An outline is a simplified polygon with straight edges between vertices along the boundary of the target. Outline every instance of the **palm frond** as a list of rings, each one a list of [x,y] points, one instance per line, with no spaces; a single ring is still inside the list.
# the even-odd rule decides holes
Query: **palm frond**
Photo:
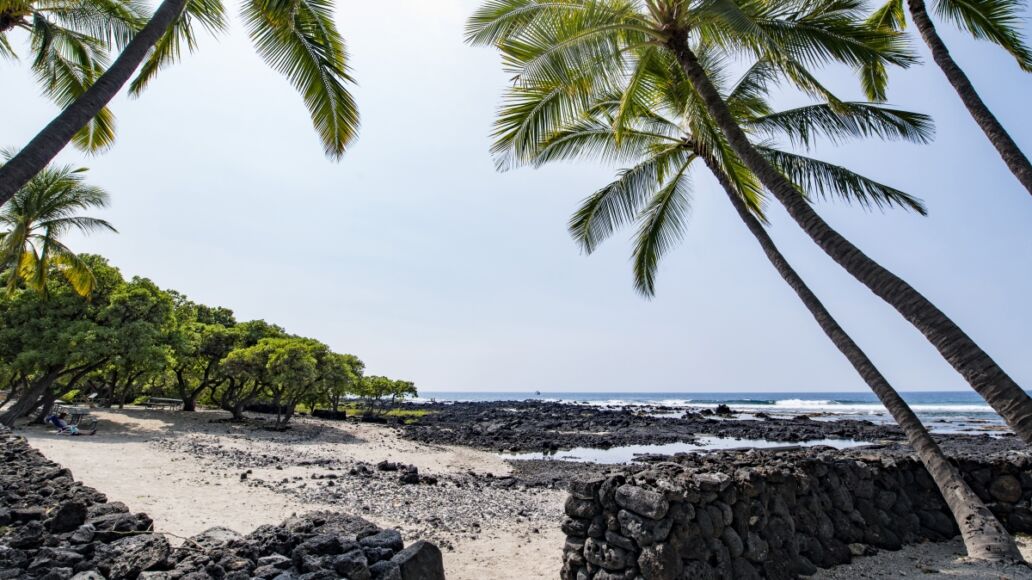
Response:
[[[905,9],[903,4],[904,0],[888,0],[886,3],[872,13],[866,20],[867,25],[875,29],[885,29],[899,31],[905,29],[906,25]]]
[[[877,182],[837,165],[764,146],[758,146],[757,150],[792,182],[796,184],[808,195],[826,199],[837,198],[848,203],[855,203],[866,209],[876,208],[883,209],[894,206],[913,211],[921,215],[927,215],[927,210],[921,200],[897,189]]]
[[[33,5],[35,10],[61,25],[72,29],[108,44],[112,44],[119,50],[123,49],[137,32],[142,29],[149,17],[149,10],[145,2],[137,0],[34,0]]]
[[[1032,52],[1027,45],[1020,30],[1024,23],[1022,15],[1025,5],[1024,1],[1006,0],[936,0],[934,6],[936,14],[942,18],[951,21],[960,28],[970,33],[974,38],[994,43],[1003,48],[1015,58],[1023,71],[1032,72]]]
[[[43,86],[46,93],[63,109],[81,97],[103,73],[108,64],[105,45],[98,39],[52,23],[37,12],[33,20],[31,42],[35,57],[32,67],[37,79]],[[114,115],[106,107],[73,137],[73,142],[86,152],[98,152],[110,147],[115,137]]]
[[[772,110],[769,100],[771,86],[777,81],[780,75],[774,63],[769,59],[759,59],[749,67],[727,94],[725,101],[736,118],[749,118],[769,114]]]
[[[108,231],[114,233],[118,233],[117,229],[107,221],[102,219],[83,216],[72,216],[60,218],[40,221],[39,226],[55,232],[57,234],[61,234],[74,229],[86,235],[100,231]]]
[[[357,136],[359,121],[357,106],[346,86],[354,82],[348,72],[347,55],[343,41],[333,21],[333,5],[331,0],[250,0],[244,4],[243,15],[250,36],[258,52],[269,65],[286,76],[301,94],[308,109],[317,132],[322,140],[326,154],[332,158],[339,158]]]
[[[88,263],[55,238],[49,238],[51,258],[47,261],[58,269],[79,296],[89,296],[92,292],[96,285],[96,279]]]
[[[571,91],[549,86],[513,87],[507,91],[492,132],[493,143],[491,149],[498,168],[503,170],[525,163],[532,163],[542,146],[553,135],[563,130],[563,128],[579,121],[592,104],[592,92]]]
[[[10,43],[6,32],[2,32],[0,35],[0,59],[17,60],[17,55]]]
[[[633,222],[642,208],[676,168],[686,166],[690,153],[684,147],[674,147],[665,152],[655,155],[620,173],[617,179],[588,197],[570,219],[568,228],[571,235],[585,253],[592,253],[600,243],[625,224]]]
[[[160,70],[178,61],[181,57],[184,48],[191,52],[197,48],[197,38],[193,23],[198,22],[211,33],[215,34],[225,29],[227,24],[225,12],[221,0],[189,0],[184,10],[169,29],[157,42],[146,60],[141,66],[137,75],[130,84],[129,95],[138,96],[154,78]]]
[[[59,239],[70,230],[77,230],[85,234],[103,230],[116,231],[106,220],[82,215],[82,211],[105,207],[110,197],[102,189],[84,183],[84,169],[66,165],[49,165],[15,193],[11,200],[0,209],[0,224],[10,229],[0,236],[0,268],[5,267],[11,272],[7,282],[8,293],[14,291],[21,280],[28,288],[46,295],[48,271],[52,268],[60,270],[75,290],[82,295],[88,294],[93,286],[93,276],[86,263],[81,260]],[[12,152],[2,151],[0,158],[8,159]]]
[[[625,29],[635,29],[641,32],[654,33],[637,10],[637,2],[624,0],[491,0],[482,4],[467,21],[466,32],[466,42],[473,45],[501,45],[527,33],[528,30],[546,31],[578,23],[582,29],[589,22],[618,24]]]
[[[483,46],[494,45],[526,29],[535,19],[553,17],[562,12],[581,9],[581,2],[558,0],[547,1],[537,0],[492,0],[483,3],[468,19],[466,27],[466,43]]]
[[[656,274],[659,262],[663,255],[682,239],[689,214],[691,198],[691,182],[687,172],[694,157],[690,157],[678,170],[665,186],[655,194],[641,213],[632,257],[635,289],[645,297],[654,297]]]
[[[625,129],[621,142],[617,144],[613,127],[599,119],[589,118],[572,124],[567,127],[548,136],[540,145],[538,152],[531,159],[536,167],[546,163],[564,160],[585,159],[593,159],[605,164],[620,162],[635,162],[645,156],[659,152],[661,148],[681,145],[681,141],[671,136],[660,133],[648,133],[634,129]]]
[[[856,139],[876,137],[885,140],[903,140],[918,143],[928,143],[934,138],[934,123],[931,116],[862,102],[848,102],[836,107],[824,104],[807,106],[776,112],[749,120],[742,124],[747,128],[774,136],[787,136],[792,143],[811,148],[819,135],[836,144],[850,138]]]

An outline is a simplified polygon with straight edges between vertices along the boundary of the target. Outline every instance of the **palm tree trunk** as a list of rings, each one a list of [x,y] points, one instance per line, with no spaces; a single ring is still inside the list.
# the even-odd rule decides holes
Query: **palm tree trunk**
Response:
[[[934,25],[927,12],[924,0],[907,0],[910,13],[921,36],[931,51],[933,59],[955,90],[972,117],[998,152],[1009,169],[1031,195],[1032,193],[1032,164],[1002,125],[985,104],[964,72],[954,60],[936,30]]]
[[[940,353],[988,403],[1026,443],[1032,444],[1032,398],[985,352],[948,317],[929,300],[900,278],[866,255],[823,220],[813,209],[797,188],[769,163],[752,145],[744,132],[734,119],[723,100],[686,42],[686,35],[678,34],[670,42],[670,47],[677,56],[689,79],[736,154],[786,209],[788,213],[819,247],[855,278],[893,307],[919,330]]]
[[[0,168],[0,207],[4,204],[22,187],[51,161],[70,141],[84,127],[114,98],[142,62],[158,40],[165,34],[185,8],[188,0],[164,0],[152,17],[140,32],[135,35],[111,66],[83,95],[65,109],[8,162]]]
[[[994,561],[1021,562],[1021,556],[1012,537],[963,479],[958,469],[952,464],[913,411],[867,356],[838,323],[782,255],[760,222],[752,215],[719,165],[705,155],[705,163],[721,184],[739,216],[757,240],[771,263],[786,282],[792,288],[826,334],[868,385],[904,432],[910,444],[934,480],[959,527],[969,556],[976,559]]]

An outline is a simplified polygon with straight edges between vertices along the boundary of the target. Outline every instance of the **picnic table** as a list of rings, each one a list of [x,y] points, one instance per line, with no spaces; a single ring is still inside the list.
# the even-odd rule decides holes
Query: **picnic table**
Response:
[[[177,409],[181,408],[185,403],[179,399],[152,397],[150,397],[141,404],[148,408]]]
[[[90,412],[90,409],[86,407],[70,405],[56,405],[54,409],[54,413],[67,413],[69,416],[69,424],[78,426],[83,418],[89,416]]]

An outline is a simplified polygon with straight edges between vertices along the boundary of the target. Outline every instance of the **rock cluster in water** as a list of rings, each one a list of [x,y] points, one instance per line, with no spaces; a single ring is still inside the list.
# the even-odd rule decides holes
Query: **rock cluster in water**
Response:
[[[0,429],[0,445],[3,455],[0,478],[0,578],[36,578],[48,580],[157,579],[238,579],[315,580],[339,578],[354,580],[442,580],[444,576],[441,551],[434,545],[420,540],[406,548],[398,531],[381,529],[364,519],[336,513],[318,512],[288,519],[280,525],[266,525],[245,536],[225,528],[213,528],[173,548],[163,534],[153,533],[153,522],[145,513],[132,514],[122,502],[108,502],[104,494],[73,480],[70,472],[45,458],[22,439]]]
[[[791,442],[829,438],[864,440],[902,439],[897,427],[877,425],[865,420],[815,421],[807,417],[754,420],[735,420],[733,410],[725,406],[717,413],[707,410],[705,414],[658,406],[646,408],[612,408],[556,402],[525,401],[519,402],[422,403],[417,408],[431,412],[404,427],[405,436],[426,443],[464,445],[498,451],[546,451],[579,447],[610,448],[616,446],[671,443],[692,440],[699,435]]]
[[[912,542],[947,539],[957,534],[957,527],[933,481],[920,463],[903,453],[810,449],[778,452],[764,451],[686,455],[648,465],[631,466],[602,478],[571,483],[566,506],[563,580],[653,580],[737,578],[794,579],[881,549],[893,550]],[[988,457],[971,454],[957,458],[966,480],[1012,532],[1032,532],[1032,457],[1026,453],[1008,452]]]

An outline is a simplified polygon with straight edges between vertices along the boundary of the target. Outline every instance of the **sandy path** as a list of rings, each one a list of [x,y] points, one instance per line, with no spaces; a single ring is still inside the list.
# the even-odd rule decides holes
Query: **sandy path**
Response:
[[[285,493],[252,482],[296,477],[309,481],[313,467],[253,468],[248,481],[240,480],[241,469],[235,466],[226,467],[217,454],[207,458],[176,451],[170,443],[209,446],[213,449],[280,456],[311,461],[330,458],[375,463],[385,459],[416,465],[422,473],[437,475],[475,473],[508,474],[509,465],[493,454],[463,448],[425,445],[401,439],[393,429],[367,424],[334,424],[310,442],[282,442],[271,432],[233,432],[234,426],[210,421],[222,415],[212,412],[189,414],[128,409],[124,411],[97,411],[101,426],[94,437],[62,437],[42,427],[21,429],[21,433],[49,458],[71,469],[77,479],[107,494],[110,500],[125,502],[131,510],[147,512],[155,521],[155,529],[186,538],[218,524],[245,534],[262,524],[277,523],[294,514],[323,509],[349,511],[338,506],[302,500],[297,493]],[[557,523],[547,526],[539,522],[484,521],[476,533],[450,539],[451,549],[445,549],[445,566],[450,580],[556,578],[564,539]],[[412,530],[411,522],[396,521],[386,512],[354,511],[379,525]],[[562,493],[552,492],[544,498],[561,504]],[[405,535],[411,541],[418,538],[410,532]]]
[[[1032,570],[1012,567],[998,568],[979,563],[965,562],[964,557],[965,553],[963,542],[958,538],[945,542],[929,542],[907,546],[897,551],[880,551],[873,556],[856,558],[852,563],[821,571],[811,578],[815,580],[851,580],[861,578],[879,579],[936,580],[1027,580],[1032,578]],[[1032,537],[1018,536],[1017,541],[1026,561],[1032,561]]]

